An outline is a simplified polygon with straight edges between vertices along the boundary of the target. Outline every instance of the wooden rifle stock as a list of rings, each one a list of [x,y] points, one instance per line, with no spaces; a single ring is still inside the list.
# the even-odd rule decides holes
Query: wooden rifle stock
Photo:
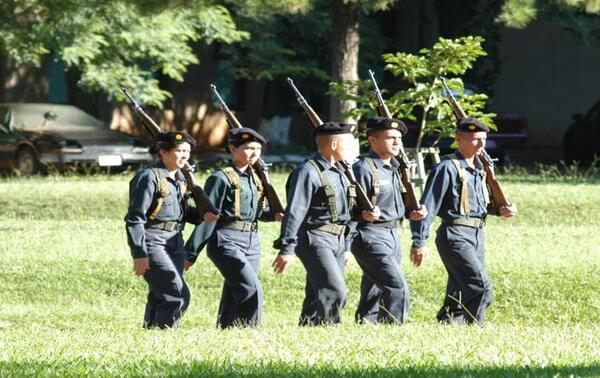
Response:
[[[317,127],[324,123],[317,114],[308,103],[294,84],[292,79],[288,77],[287,81],[293,91],[297,101],[303,109],[306,115],[311,123],[313,127]]]
[[[392,160],[396,162],[400,170],[402,184],[406,191],[403,195],[403,199],[406,209],[407,214],[414,210],[420,209],[421,205],[417,199],[414,187],[411,181],[411,164],[405,152],[402,141],[400,141],[400,152],[398,157],[392,157]],[[374,76],[373,71],[369,70],[369,74],[374,88],[374,93],[378,103],[377,107],[379,115],[391,119],[392,115],[384,101]]]
[[[384,101],[381,93],[377,83],[375,79],[374,74],[372,70],[368,70],[369,75],[374,88],[373,92],[376,98],[378,103],[377,107],[378,113],[380,116],[392,119],[392,115]]]
[[[282,203],[280,198],[277,193],[270,179],[268,172],[268,166],[262,159],[258,159],[252,166],[253,171],[254,170],[261,181],[266,198],[269,205],[269,208],[272,214],[285,212],[285,208]]]
[[[501,185],[497,179],[493,167],[493,160],[484,149],[479,157],[479,158],[483,165],[484,169],[486,173],[486,182],[489,188],[491,193],[490,198],[491,204],[493,208],[497,209],[503,206],[510,206],[511,204],[506,194]]]
[[[217,208],[213,205],[201,186],[196,183],[195,179],[193,166],[186,162],[185,166],[181,170],[181,171],[185,178],[187,187],[190,192],[198,210],[202,214],[209,212],[215,214],[220,214]],[[151,135],[155,140],[162,131],[159,125],[154,122],[143,110],[135,100],[130,95],[126,87],[121,87],[121,89],[129,101],[128,102],[131,107],[134,111],[149,134]]]
[[[269,165],[259,158],[252,166],[253,171],[254,170],[261,181],[266,198],[269,205],[269,208],[273,214],[285,212],[285,209],[269,177],[268,170]],[[227,121],[232,128],[242,128],[243,126],[230,110],[218,92],[215,84],[210,85],[211,90],[216,97],[220,108],[226,114]]]
[[[462,119],[467,117],[466,113],[464,111],[457,101],[453,94],[449,88],[446,83],[445,78],[441,77],[440,79],[443,86],[447,94],[447,97],[452,106],[453,112],[455,116],[459,121]]]
[[[230,110],[218,92],[216,87],[214,84],[210,84],[210,88],[213,93],[216,97],[218,101],[218,105],[221,110],[225,113],[227,121],[232,128],[241,128],[243,127],[239,121],[235,116]]]
[[[345,161],[339,161],[340,165],[343,167],[345,175],[350,183],[355,186],[359,208],[363,210],[373,211],[374,206],[369,199],[364,190],[357,181],[349,163]],[[311,122],[312,126],[316,128],[323,124],[323,122],[317,114],[308,103],[294,84],[292,79],[287,78],[288,83],[292,89],[298,102]]]
[[[128,89],[122,86],[121,89],[127,98],[129,104],[136,114],[147,131],[151,136],[154,140],[162,131],[160,126],[155,123],[142,109],[137,102],[133,99],[129,93]]]
[[[350,165],[347,161],[339,161],[340,165],[343,167],[345,176],[347,177],[349,182],[355,187],[358,204],[360,209],[363,210],[373,211],[375,207],[370,200],[364,190],[357,181]]]
[[[510,206],[511,204],[501,185],[496,177],[493,166],[493,160],[483,148],[482,154],[476,157],[481,161],[486,173],[486,182],[491,194],[490,199],[492,207],[497,209],[503,206]],[[467,117],[467,115],[459,104],[446,83],[445,78],[440,77],[441,82],[447,94],[447,97],[452,106],[454,114],[458,121]]]

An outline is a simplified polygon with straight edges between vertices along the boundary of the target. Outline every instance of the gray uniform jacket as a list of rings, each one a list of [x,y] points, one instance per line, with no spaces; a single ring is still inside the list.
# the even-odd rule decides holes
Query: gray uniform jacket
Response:
[[[466,169],[468,178],[468,194],[469,212],[467,217],[485,219],[488,213],[483,193],[487,187],[483,178],[483,166],[479,160],[475,158],[475,168],[470,167],[458,151],[453,154],[444,157],[441,162],[434,166],[430,171],[420,203],[426,205],[429,215],[421,221],[411,221],[411,226],[413,246],[418,247],[423,247],[429,234],[429,228],[436,215],[446,221],[465,217],[460,214],[460,204],[461,182],[457,169],[450,159],[457,158],[461,166]]]
[[[207,180],[204,188],[209,199],[220,212],[221,217],[217,223],[208,223],[204,222],[197,226],[192,234],[186,244],[186,248],[188,255],[188,260],[194,262],[207,243],[210,237],[219,226],[233,221],[254,222],[259,220],[264,221],[273,221],[273,216],[268,207],[265,199],[265,209],[258,209],[258,196],[257,187],[252,174],[248,170],[243,172],[234,167],[235,172],[240,176],[240,217],[235,217],[235,201],[234,203],[235,192],[226,175],[223,171],[219,170],[212,174]]]
[[[148,222],[173,222],[182,223],[186,221],[196,224],[199,220],[199,216],[195,208],[187,205],[187,197],[180,191],[185,181],[182,173],[178,170],[174,181],[169,176],[168,171],[160,161],[156,166],[159,172],[159,177],[166,177],[169,187],[169,194],[164,200],[155,220],[150,220],[149,215],[156,205],[158,190],[157,191],[158,181],[154,172],[149,168],[139,171],[130,182],[130,203],[125,219],[128,242],[133,258],[148,257],[145,232]]]
[[[332,223],[332,217],[329,209],[327,197],[323,188],[319,174],[312,164],[305,162],[291,174],[286,184],[287,196],[287,208],[282,223],[280,238],[274,242],[274,246],[282,254],[293,254],[298,242],[298,234],[302,228],[315,228],[319,226]],[[317,153],[312,157],[323,169],[335,191],[337,218],[336,224],[346,225],[350,219],[350,212],[348,200],[348,184],[342,169],[338,164],[332,165]],[[346,239],[346,250],[350,250],[349,239]]]
[[[372,223],[383,223],[400,220],[404,217],[405,209],[400,189],[400,178],[397,166],[385,164],[372,150],[367,157],[372,158],[374,164],[377,169],[379,177],[379,188],[380,192],[374,205],[378,206],[381,211],[381,215],[379,219]],[[373,199],[373,173],[369,164],[363,156],[353,166],[353,170],[358,183],[366,191],[370,199]],[[363,222],[359,212],[352,223],[353,230],[358,223],[359,228]]]

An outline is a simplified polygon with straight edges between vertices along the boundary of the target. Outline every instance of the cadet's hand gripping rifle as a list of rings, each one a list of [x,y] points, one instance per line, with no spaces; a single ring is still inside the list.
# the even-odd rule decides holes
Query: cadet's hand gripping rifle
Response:
[[[400,152],[398,157],[392,157],[393,160],[397,161],[401,175],[402,184],[406,191],[403,195],[407,214],[414,210],[418,210],[421,206],[417,200],[414,187],[411,181],[411,174],[410,172],[411,164],[405,152],[404,147],[401,140],[400,145]],[[373,71],[368,70],[374,89],[373,91],[378,103],[377,108],[380,116],[388,118],[393,118],[389,109],[385,103],[374,76]]]
[[[503,206],[510,206],[511,204],[502,187],[495,175],[493,167],[493,160],[483,148],[481,155],[478,157],[482,163],[486,174],[486,182],[490,190],[491,194],[490,198],[492,207],[497,209]],[[458,121],[467,117],[467,115],[458,103],[456,99],[446,83],[445,78],[440,77],[441,82],[447,95],[448,100],[452,106],[453,112]]]
[[[219,212],[210,201],[208,197],[200,185],[198,185],[195,180],[193,167],[188,163],[181,170],[185,178],[187,186],[201,215],[207,212],[215,214],[219,214]],[[152,137],[154,140],[162,132],[161,128],[146,114],[135,100],[131,96],[127,88],[121,86],[121,89],[127,98],[129,104],[139,118],[143,126]]]
[[[260,158],[251,166],[258,176],[263,186],[271,214],[280,213],[284,213],[285,209],[272,183],[268,174],[268,165]],[[243,128],[240,122],[230,110],[218,92],[215,84],[210,85],[211,90],[218,100],[218,105],[225,114],[227,120],[231,127],[236,128]]]
[[[361,210],[373,211],[375,207],[371,202],[363,189],[356,179],[349,163],[345,161],[339,161],[344,170],[344,173],[350,183],[355,187],[358,203]],[[298,102],[305,112],[313,127],[318,128],[323,122],[317,114],[308,103],[294,84],[292,78],[287,78],[288,83],[292,89]]]

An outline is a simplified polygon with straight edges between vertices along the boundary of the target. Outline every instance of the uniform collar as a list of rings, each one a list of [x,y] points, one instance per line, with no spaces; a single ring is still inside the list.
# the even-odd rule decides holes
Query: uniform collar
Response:
[[[170,180],[169,172],[162,161],[158,160],[160,161],[156,164],[156,168],[158,168],[159,177],[162,178],[162,177],[166,177]],[[185,179],[185,178],[182,172],[178,169],[175,174],[175,178],[176,180],[181,181]]]
[[[394,164],[394,158],[390,159],[390,163],[388,164],[384,163],[384,162],[377,153],[376,153],[372,150],[369,151],[368,157],[372,158],[377,169],[378,168],[379,169],[385,166],[391,167],[393,170],[393,168],[397,168],[397,164]]]
[[[466,169],[473,169],[468,164],[462,154],[457,150],[455,153],[455,155],[459,162],[461,166],[462,167]],[[476,156],[474,159],[474,166],[476,171],[480,171],[484,168],[481,162],[479,157]]]
[[[234,169],[234,171],[240,175],[250,176],[251,174],[251,168],[249,164],[247,168],[245,171],[243,171],[236,167],[234,163],[231,161],[230,160],[229,165],[230,167]]]
[[[333,165],[320,154],[318,152],[314,154],[312,159],[318,161],[322,166],[324,170],[328,170],[333,168],[337,170],[339,168],[337,163],[334,165]]]

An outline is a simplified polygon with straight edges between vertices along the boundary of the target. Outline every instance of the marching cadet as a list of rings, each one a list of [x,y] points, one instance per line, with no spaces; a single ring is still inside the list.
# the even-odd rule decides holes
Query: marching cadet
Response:
[[[149,288],[145,310],[144,328],[176,328],[189,304],[190,294],[182,274],[184,264],[185,254],[182,232],[185,220],[198,223],[200,219],[195,208],[187,206],[187,192],[184,178],[180,170],[188,161],[191,149],[196,145],[195,139],[183,132],[165,132],[158,135],[155,142],[159,151],[160,161],[155,167],[143,169],[135,175],[130,184],[128,213],[125,218],[127,237],[133,259],[133,269],[136,275],[144,277]],[[219,216],[215,214],[207,213],[203,215],[206,222],[214,222]]]
[[[351,197],[354,197],[344,176],[343,169],[337,161],[349,159],[354,139],[351,133],[356,125],[333,122],[327,122],[314,129],[316,143],[318,152],[295,170],[290,176],[286,185],[287,191],[287,208],[282,224],[280,238],[274,242],[274,247],[280,251],[273,263],[273,268],[276,273],[284,273],[296,253],[307,271],[305,297],[300,316],[300,325],[318,325],[338,323],[341,321],[340,313],[346,302],[346,289],[344,277],[345,252],[349,250],[345,238],[347,231],[346,225],[350,219]]]
[[[217,318],[217,326],[224,328],[235,326],[245,326],[254,327],[261,324],[263,305],[263,293],[258,276],[260,261],[260,247],[258,229],[258,220],[266,221],[281,220],[283,214],[273,214],[269,211],[262,211],[265,198],[260,180],[251,167],[260,157],[262,148],[266,143],[265,138],[251,128],[235,128],[228,131],[228,144],[232,159],[230,166],[218,170],[207,179],[205,190],[211,202],[220,210],[221,218],[217,224],[202,223],[195,228],[186,245],[188,256],[185,263],[186,271],[195,262],[201,250],[206,246],[208,256],[225,278]]]
[[[444,157],[440,163],[433,167],[428,177],[421,201],[430,212],[422,221],[411,221],[412,237],[411,260],[416,266],[420,265],[426,253],[425,244],[431,223],[436,215],[442,219],[435,241],[436,246],[449,277],[444,304],[436,316],[440,323],[473,323],[482,324],[485,319],[486,310],[492,301],[492,283],[484,268],[484,224],[488,213],[489,193],[487,188],[482,164],[477,157],[484,149],[489,128],[475,118],[464,118],[457,123],[456,141],[459,149],[453,154]],[[517,213],[516,205],[500,207],[497,211],[502,217],[510,217]]]
[[[397,157],[402,145],[402,136],[408,130],[401,120],[383,117],[375,117],[367,120],[367,137],[371,150],[368,156],[360,158],[352,167],[358,183],[370,197],[375,208],[374,212],[363,210],[352,221],[353,237],[351,250],[363,272],[361,283],[361,293],[358,307],[355,316],[357,322],[402,324],[407,319],[409,306],[409,290],[400,266],[401,251],[398,230],[399,224],[406,212],[401,193],[402,188]],[[420,210],[410,212],[410,218],[416,220],[422,219],[426,214],[424,205]]]

